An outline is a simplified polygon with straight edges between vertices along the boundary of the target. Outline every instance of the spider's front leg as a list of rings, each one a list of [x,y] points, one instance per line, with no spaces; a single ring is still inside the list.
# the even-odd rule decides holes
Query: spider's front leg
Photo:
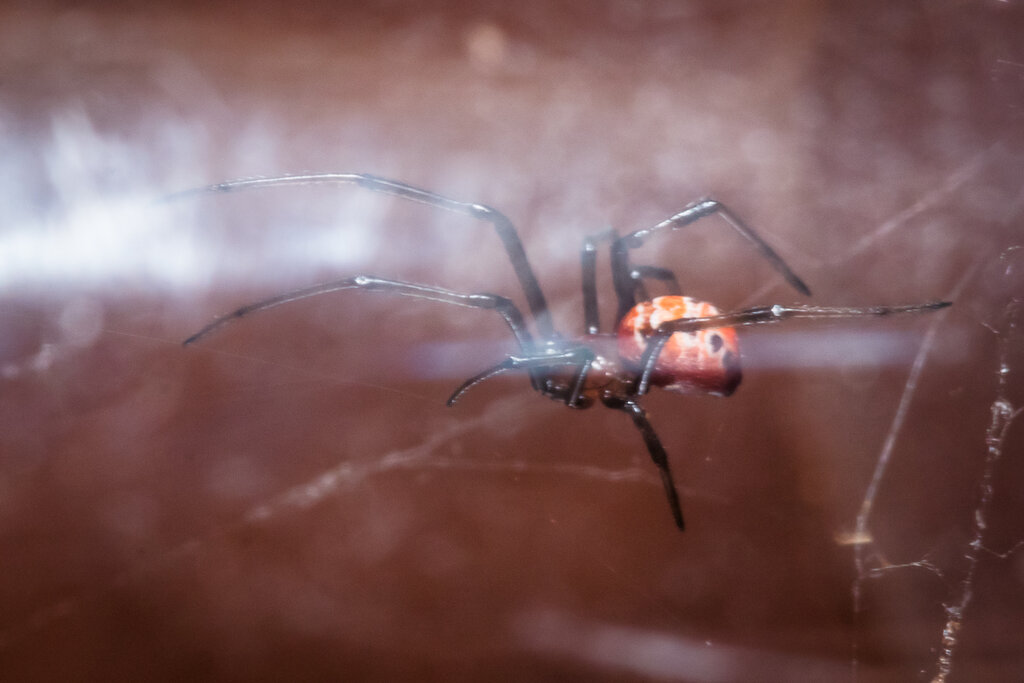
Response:
[[[184,341],[183,346],[191,345],[226,325],[255,313],[295,301],[324,294],[354,289],[393,294],[471,308],[477,308],[495,311],[501,315],[515,336],[522,353],[529,355],[535,353],[535,345],[522,314],[512,301],[505,297],[483,293],[463,293],[442,288],[363,275],[332,281],[294,290],[246,305],[215,319]],[[542,379],[532,366],[523,366],[528,372],[533,388],[539,391],[543,390]]]
[[[490,378],[509,371],[522,370],[533,372],[537,370],[566,366],[574,368],[570,381],[563,386],[559,386],[555,378],[549,373],[536,375],[535,388],[546,396],[563,401],[568,407],[581,408],[589,406],[589,401],[583,399],[587,376],[596,357],[593,351],[583,346],[578,346],[559,351],[539,351],[536,355],[521,356],[511,355],[499,363],[466,380],[452,393],[447,402],[450,407],[470,388]]]

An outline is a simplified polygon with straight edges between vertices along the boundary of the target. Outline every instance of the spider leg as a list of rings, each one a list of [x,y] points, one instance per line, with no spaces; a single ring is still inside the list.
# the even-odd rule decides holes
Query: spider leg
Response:
[[[618,319],[622,318],[638,301],[638,286],[629,263],[629,250],[640,246],[653,234],[666,230],[677,230],[711,214],[718,214],[752,245],[786,280],[791,286],[804,295],[810,295],[810,289],[788,266],[778,254],[748,225],[721,203],[711,199],[704,199],[691,204],[682,211],[651,227],[635,231],[615,240],[612,244],[611,260],[614,286],[619,300]]]
[[[570,407],[579,407],[578,402],[585,382],[586,376],[594,359],[594,352],[582,345],[557,353],[541,353],[529,356],[509,356],[501,362],[466,380],[454,391],[447,401],[447,405],[451,406],[470,388],[492,377],[505,372],[515,370],[547,368],[558,366],[577,366],[569,392],[565,392],[564,399],[565,404]],[[563,392],[554,393],[547,385],[540,390],[547,395],[556,396]]]
[[[644,279],[658,280],[667,284],[668,294],[675,295],[682,295],[682,289],[675,274],[672,270],[655,266],[633,265],[630,269],[629,275],[635,282],[635,288],[636,296],[642,301],[648,301],[651,297],[643,283]]]
[[[633,390],[634,395],[645,395],[649,389],[651,380],[659,355],[673,333],[663,325],[649,338],[640,362],[641,374],[636,378]]]
[[[528,259],[517,231],[512,222],[496,209],[480,204],[459,201],[400,182],[365,174],[343,173],[318,173],[300,175],[234,180],[173,194],[167,198],[174,199],[204,193],[221,193],[283,185],[328,184],[353,184],[365,189],[417,202],[491,223],[500,238],[519,281],[541,337],[546,340],[556,338],[556,334],[546,300]]]
[[[596,255],[599,241],[617,241],[617,233],[612,229],[602,233],[586,237],[581,254],[581,273],[584,307],[584,327],[586,334],[596,334],[600,332],[596,278]],[[633,282],[632,291],[634,300],[638,295],[642,301],[648,299],[647,291],[643,283],[644,278],[659,280],[668,284],[670,294],[681,294],[681,288],[673,271],[655,266],[631,266],[628,275]]]
[[[612,228],[602,233],[586,237],[581,254],[581,278],[584,307],[584,329],[586,334],[598,334],[600,330],[596,278],[596,258],[599,241],[613,240],[617,239],[617,234]]]
[[[938,310],[952,305],[951,301],[938,301],[921,304],[886,306],[854,307],[797,306],[774,305],[757,307],[700,318],[684,318],[665,322],[659,327],[659,331],[672,332],[695,332],[699,330],[712,328],[774,323],[794,318],[817,319],[834,319],[864,317],[878,317],[908,313],[918,313]]]
[[[820,319],[835,319],[865,317],[877,317],[907,313],[918,313],[941,309],[950,306],[953,302],[939,301],[922,304],[890,306],[853,307],[791,306],[774,305],[757,307],[700,318],[683,318],[662,323],[649,339],[640,363],[642,369],[634,384],[633,395],[643,395],[649,390],[650,382],[659,355],[672,334],[677,332],[692,333],[706,329],[782,322],[791,318]]]
[[[645,410],[633,399],[604,398],[605,406],[625,412],[629,415],[640,432],[651,457],[653,461],[659,470],[664,488],[675,523],[680,530],[684,530],[685,526],[678,493],[670,468],[667,454],[647,416]]]
[[[183,342],[186,346],[194,343],[233,321],[280,305],[318,295],[352,289],[357,289],[395,294],[473,308],[478,308],[496,311],[503,317],[525,353],[532,353],[534,344],[521,313],[512,301],[504,297],[490,294],[467,294],[441,288],[361,275],[294,290],[246,305],[213,320]],[[541,378],[532,371],[530,377],[532,386],[540,391]]]

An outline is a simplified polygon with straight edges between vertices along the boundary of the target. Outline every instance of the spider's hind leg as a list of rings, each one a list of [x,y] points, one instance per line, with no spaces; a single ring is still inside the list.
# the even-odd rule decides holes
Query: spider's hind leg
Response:
[[[644,284],[645,279],[657,280],[665,284],[668,295],[682,295],[682,289],[674,272],[670,269],[653,266],[632,266],[629,271],[629,276],[635,283],[635,302],[648,300],[652,298]]]
[[[681,288],[674,272],[670,269],[654,266],[629,266],[628,261],[628,254],[623,251],[617,255],[614,246],[612,252],[612,263],[613,279],[620,306],[619,319],[624,315],[621,311],[626,300],[630,303],[624,310],[628,310],[635,304],[650,298],[644,283],[645,279],[658,280],[665,284],[669,294],[682,294]],[[615,244],[620,240],[613,228],[604,232],[590,236],[585,239],[581,255],[581,273],[584,308],[584,327],[586,334],[598,334],[600,330],[596,278],[596,256],[599,243],[605,241]]]
[[[703,317],[684,318],[665,322],[658,330],[666,335],[676,332],[691,333],[710,328],[779,323],[793,318],[814,319],[837,319],[871,317],[880,317],[913,313],[922,313],[944,309],[952,305],[952,301],[934,301],[921,304],[895,305],[882,305],[863,307],[841,307],[798,305],[791,306],[779,305],[761,306]]]

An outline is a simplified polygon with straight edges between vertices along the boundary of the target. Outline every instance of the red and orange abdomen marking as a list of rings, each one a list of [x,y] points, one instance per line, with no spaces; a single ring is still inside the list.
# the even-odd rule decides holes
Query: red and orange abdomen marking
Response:
[[[741,379],[739,348],[735,329],[728,327],[701,330],[692,333],[676,332],[670,336],[655,364],[651,380],[652,385],[683,393],[700,393],[727,396],[734,392]],[[711,304],[684,296],[663,296],[637,305],[619,322],[617,333],[619,354],[625,364],[637,372],[649,338],[664,322],[686,318],[707,317],[719,314],[718,309]]]

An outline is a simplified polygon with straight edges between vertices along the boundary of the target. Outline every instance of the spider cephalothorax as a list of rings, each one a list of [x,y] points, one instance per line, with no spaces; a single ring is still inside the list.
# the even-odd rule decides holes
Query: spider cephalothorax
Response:
[[[666,452],[638,400],[652,386],[678,392],[730,396],[740,383],[741,375],[736,326],[777,322],[790,318],[845,318],[937,310],[951,304],[943,301],[902,306],[838,307],[772,305],[722,313],[709,303],[683,296],[671,269],[630,264],[629,252],[655,233],[678,229],[714,213],[722,217],[741,235],[802,295],[811,295],[807,286],[754,231],[716,200],[699,200],[657,225],[621,236],[610,231],[586,240],[581,254],[585,335],[569,341],[556,332],[545,299],[513,224],[499,211],[480,204],[461,202],[396,181],[360,174],[327,173],[230,181],[181,194],[225,192],[269,186],[318,183],[354,184],[370,190],[415,201],[491,223],[502,242],[521,285],[534,323],[531,333],[520,310],[510,299],[492,294],[463,293],[437,287],[360,275],[291,291],[250,304],[216,319],[183,342],[187,345],[231,321],[261,310],[311,296],[351,289],[383,292],[467,307],[494,310],[502,316],[518,342],[519,351],[461,384],[447,400],[450,406],[469,388],[500,373],[515,370],[526,372],[533,390],[574,408],[586,408],[597,402],[630,415],[659,471],[676,525],[683,530],[684,520]],[[616,335],[600,334],[596,280],[596,254],[601,241],[609,242],[612,277],[618,304]],[[645,280],[660,280],[672,295],[650,298],[646,294]]]

